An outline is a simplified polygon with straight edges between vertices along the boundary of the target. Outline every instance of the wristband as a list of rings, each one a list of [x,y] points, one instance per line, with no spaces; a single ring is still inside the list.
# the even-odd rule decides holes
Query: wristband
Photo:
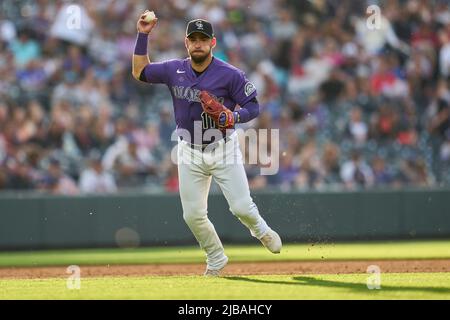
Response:
[[[233,114],[234,118],[234,122],[236,123],[240,123],[240,115],[238,111],[234,111]]]
[[[134,53],[136,55],[147,55],[148,36],[148,34],[139,32],[137,38]]]

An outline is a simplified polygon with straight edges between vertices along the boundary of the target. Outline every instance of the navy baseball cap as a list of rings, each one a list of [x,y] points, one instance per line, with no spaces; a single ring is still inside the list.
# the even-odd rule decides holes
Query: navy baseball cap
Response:
[[[214,37],[214,33],[212,25],[209,21],[202,19],[196,19],[189,22],[188,23],[186,30],[186,37],[187,37],[193,33],[198,32],[202,33],[209,37],[209,38],[213,38]]]

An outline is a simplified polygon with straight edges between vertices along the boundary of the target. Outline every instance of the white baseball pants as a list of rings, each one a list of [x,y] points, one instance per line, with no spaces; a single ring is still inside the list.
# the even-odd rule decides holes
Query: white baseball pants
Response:
[[[178,164],[179,188],[183,211],[183,217],[199,244],[206,254],[206,260],[208,268],[214,270],[221,266],[226,258],[223,246],[213,225],[207,215],[207,200],[211,182],[213,177],[221,189],[228,203],[230,211],[250,230],[251,235],[259,239],[269,230],[268,225],[260,215],[257,207],[251,198],[246,174],[244,168],[238,138],[236,132],[230,136],[229,142],[220,141],[214,151],[193,149],[186,142],[179,140],[178,147]]]

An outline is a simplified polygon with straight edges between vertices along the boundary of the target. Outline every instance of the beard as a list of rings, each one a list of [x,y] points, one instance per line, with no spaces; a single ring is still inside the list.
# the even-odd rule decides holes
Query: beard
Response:
[[[191,52],[190,56],[191,60],[196,64],[201,64],[207,59],[211,52],[211,50],[210,49],[207,53],[200,55],[199,53],[195,53],[194,56]]]

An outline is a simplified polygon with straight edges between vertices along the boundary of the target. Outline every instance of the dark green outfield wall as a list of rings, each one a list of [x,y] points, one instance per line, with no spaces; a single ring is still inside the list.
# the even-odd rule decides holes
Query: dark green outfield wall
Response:
[[[125,232],[121,237],[121,245],[152,245],[195,244],[193,237],[182,219],[181,204],[178,195],[142,195],[94,196],[84,197],[0,196],[0,249],[32,249],[76,247],[117,247],[117,231],[123,228],[130,228],[137,232],[133,234]],[[389,239],[450,237],[450,190],[432,190],[428,191],[381,191],[346,193],[264,193],[252,195],[262,214],[271,226],[278,231],[285,241],[323,241]],[[254,242],[247,230],[229,211],[223,195],[209,195],[209,215],[224,242]]]

